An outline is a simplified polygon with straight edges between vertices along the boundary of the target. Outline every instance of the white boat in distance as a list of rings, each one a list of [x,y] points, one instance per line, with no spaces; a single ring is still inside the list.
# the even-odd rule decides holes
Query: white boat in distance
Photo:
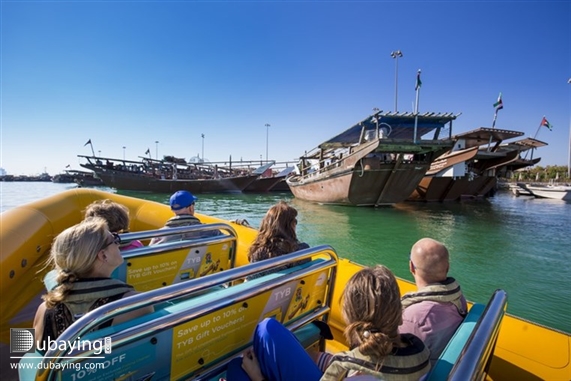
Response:
[[[519,186],[531,192],[535,197],[542,198],[547,198],[563,200],[567,201],[571,201],[571,186],[567,185],[555,185],[551,184],[547,185],[534,185],[522,184],[518,183]]]

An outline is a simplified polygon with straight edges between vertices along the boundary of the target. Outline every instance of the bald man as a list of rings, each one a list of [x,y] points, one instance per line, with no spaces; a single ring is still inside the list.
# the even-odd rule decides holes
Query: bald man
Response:
[[[449,253],[446,247],[441,242],[428,238],[422,238],[413,245],[410,255],[409,268],[415,280],[417,291],[405,294],[402,298],[403,312],[403,322],[399,329],[399,333],[411,333],[420,338],[431,351],[430,361],[433,366],[467,313],[466,301],[456,280],[448,276],[449,264]]]

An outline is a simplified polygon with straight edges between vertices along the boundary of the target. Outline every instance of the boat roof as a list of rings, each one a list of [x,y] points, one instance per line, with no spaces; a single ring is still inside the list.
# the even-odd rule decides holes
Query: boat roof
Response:
[[[452,140],[457,140],[464,139],[466,144],[465,147],[468,148],[476,146],[480,146],[485,144],[498,142],[522,136],[525,133],[518,131],[506,130],[493,128],[481,127],[480,128],[462,133],[452,136]]]
[[[110,158],[93,156],[79,155],[76,157],[85,158],[90,162],[94,162],[98,160],[103,161],[121,162],[125,164],[127,163],[134,164],[143,164],[139,161],[127,160],[124,159]]]
[[[368,130],[376,129],[377,121],[380,128],[385,124],[389,125],[391,129],[389,139],[405,139],[412,140],[414,133],[414,127],[416,115],[411,112],[387,112],[379,111],[354,125],[340,134],[335,136],[321,144],[319,148],[326,149],[351,145],[359,141],[363,126]],[[417,136],[420,137],[438,128],[444,127],[444,125],[456,119],[459,114],[426,112],[428,113],[418,114]]]
[[[529,138],[525,138],[515,141],[506,143],[501,145],[501,149],[512,149],[516,150],[525,151],[531,149],[547,146],[549,144],[542,141],[536,140],[538,139],[527,137]]]

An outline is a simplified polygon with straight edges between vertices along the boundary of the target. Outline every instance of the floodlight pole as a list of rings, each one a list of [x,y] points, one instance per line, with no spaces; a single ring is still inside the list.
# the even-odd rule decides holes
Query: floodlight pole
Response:
[[[391,57],[396,60],[395,61],[395,112],[399,111],[398,110],[397,105],[398,107],[398,58],[401,57],[402,59],[403,55],[402,53],[399,49],[395,51],[391,52]]]
[[[270,124],[266,123],[265,126],[267,130],[266,139],[266,164],[268,161],[268,157],[269,135],[269,130]]]

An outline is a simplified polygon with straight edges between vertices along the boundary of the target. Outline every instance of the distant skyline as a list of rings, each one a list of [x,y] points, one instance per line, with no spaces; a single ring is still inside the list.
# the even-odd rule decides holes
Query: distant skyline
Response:
[[[568,165],[571,112],[571,1],[440,2],[344,1],[117,1],[1,1],[1,63],[0,167],[12,175],[35,175],[47,170],[52,176],[68,169],[81,169],[77,155],[92,155],[89,139],[97,156],[137,161],[142,156],[204,157],[210,161],[266,160],[291,161],[373,113],[373,107],[386,111],[413,111],[417,70],[422,70],[419,112],[449,112],[461,114],[453,124],[453,135],[482,127],[492,127],[496,100],[502,92],[503,109],[498,111],[495,128],[521,131],[548,144],[533,154],[542,158],[538,165]],[[398,64],[398,99],[395,99],[395,75]],[[540,127],[544,116],[553,128]],[[403,56],[391,57],[394,51],[401,51]]]

